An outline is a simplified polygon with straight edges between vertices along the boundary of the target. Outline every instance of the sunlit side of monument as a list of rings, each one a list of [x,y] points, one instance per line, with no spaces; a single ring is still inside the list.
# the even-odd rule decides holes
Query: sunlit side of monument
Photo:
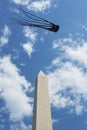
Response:
[[[36,80],[35,91],[34,102],[33,117],[33,121],[32,130],[52,130],[52,122],[51,117],[50,104],[49,100],[48,85],[48,80],[45,74],[41,71],[40,71],[38,75]]]

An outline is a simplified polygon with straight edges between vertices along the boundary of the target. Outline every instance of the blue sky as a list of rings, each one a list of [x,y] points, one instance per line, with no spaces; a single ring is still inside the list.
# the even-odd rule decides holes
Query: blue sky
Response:
[[[87,12],[87,1],[78,0],[74,1],[68,0],[57,0],[59,1],[53,0],[0,0],[0,130],[32,130],[32,114],[33,104],[34,86],[36,77],[40,70],[44,71],[48,78],[50,100],[51,106],[52,118],[53,126],[53,130],[77,130],[75,129],[82,130],[87,130]],[[19,5],[23,8],[30,12],[47,19],[55,23],[60,25],[60,30],[56,33],[55,33],[38,28],[23,27],[19,25],[11,23],[11,18],[15,16],[16,13],[19,13],[21,15],[18,11],[15,5]]]

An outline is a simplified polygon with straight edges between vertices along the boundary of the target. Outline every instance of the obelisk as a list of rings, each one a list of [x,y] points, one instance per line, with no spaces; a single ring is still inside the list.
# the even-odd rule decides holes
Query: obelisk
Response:
[[[40,71],[38,75],[36,80],[35,91],[34,102],[33,117],[33,121],[32,130],[52,130],[52,123],[51,116],[50,103],[49,99],[48,86],[48,80],[45,74],[41,71]]]

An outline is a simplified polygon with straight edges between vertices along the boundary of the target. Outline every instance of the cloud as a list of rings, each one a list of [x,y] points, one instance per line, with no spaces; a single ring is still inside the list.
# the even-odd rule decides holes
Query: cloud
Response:
[[[67,59],[78,62],[79,64],[83,64],[86,68],[87,66],[87,61],[85,60],[87,57],[87,41],[86,40],[81,38],[82,37],[78,37],[77,40],[76,40],[71,37],[67,38],[57,40],[59,41],[54,41],[53,45],[53,49],[57,49],[55,48],[59,49],[60,53],[61,51],[65,51],[64,52],[62,56],[62,58],[66,56]],[[53,61],[56,62],[56,59]],[[58,58],[57,56],[57,60],[58,62]]]
[[[31,55],[34,51],[32,43],[28,42],[28,43],[23,44],[23,47],[25,51],[29,56],[30,58],[31,56]]]
[[[31,3],[28,7],[30,9],[36,11],[34,12],[41,11],[39,12],[45,11],[45,10],[50,8],[51,6],[51,0],[41,0],[32,2]]]
[[[11,32],[8,26],[6,25],[4,25],[4,27],[1,31],[2,34],[0,38],[0,46],[2,46],[6,45],[9,41],[9,36],[11,33]]]
[[[26,94],[27,91],[29,91],[31,84],[26,80],[24,76],[21,75],[19,70],[16,66],[16,65],[12,63],[10,56],[5,56],[1,58],[0,59],[0,90],[1,88],[0,96],[1,94],[0,98],[1,98],[5,101],[6,105],[6,108],[9,110],[10,114],[10,120],[15,121],[21,120],[25,117],[30,116],[32,113],[32,108],[31,101],[32,103],[32,98],[28,97]]]
[[[29,27],[24,27],[23,34],[24,32],[25,37],[29,39],[33,42],[35,42],[37,37],[37,33],[32,29]]]
[[[30,125],[28,126],[27,124],[27,126],[23,123],[25,122],[21,122],[19,123],[17,125],[17,123],[13,125],[10,126],[10,129],[13,130],[21,130],[19,129],[24,130],[31,130],[32,128],[32,126]]]
[[[30,27],[24,27],[24,28],[23,32],[25,37],[26,37],[26,43],[23,43],[23,48],[25,52],[29,55],[30,58],[31,56],[31,54],[35,51],[34,46],[37,39],[37,34],[34,30],[29,28]]]
[[[56,59],[53,59],[51,66],[48,67],[48,72],[49,86],[51,102],[52,106],[56,107],[57,109],[60,108],[67,108],[69,109],[71,113],[75,113],[78,115],[82,114],[85,111],[87,111],[86,107],[87,95],[87,87],[86,89],[87,81],[87,72],[85,71],[87,67],[86,58],[87,60],[87,41],[79,36],[79,37],[70,36],[67,38],[65,38],[57,40],[53,42],[53,49],[56,50],[56,54],[59,55],[54,58]]]
[[[16,4],[26,5],[30,3],[29,2],[32,0],[11,0]]]
[[[82,46],[78,46],[77,48],[72,48],[68,47],[66,51],[66,53],[69,57],[71,59],[72,57],[72,60],[80,62],[78,63],[80,64],[84,64],[87,68],[87,60],[86,62],[87,56],[87,42],[84,42]]]
[[[18,4],[26,6],[29,10],[32,10],[36,12],[39,11],[41,12],[46,10],[47,8],[48,10],[51,6],[51,0],[39,0],[35,1],[29,0],[11,0],[16,4]]]

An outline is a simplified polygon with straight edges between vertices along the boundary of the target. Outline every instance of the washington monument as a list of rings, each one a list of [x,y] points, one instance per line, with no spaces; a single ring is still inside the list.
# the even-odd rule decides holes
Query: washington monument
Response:
[[[33,117],[33,121],[32,130],[52,130],[52,122],[51,117],[50,104],[49,100],[48,87],[48,81],[46,76],[41,70],[38,75],[36,80],[35,91],[34,102]]]

